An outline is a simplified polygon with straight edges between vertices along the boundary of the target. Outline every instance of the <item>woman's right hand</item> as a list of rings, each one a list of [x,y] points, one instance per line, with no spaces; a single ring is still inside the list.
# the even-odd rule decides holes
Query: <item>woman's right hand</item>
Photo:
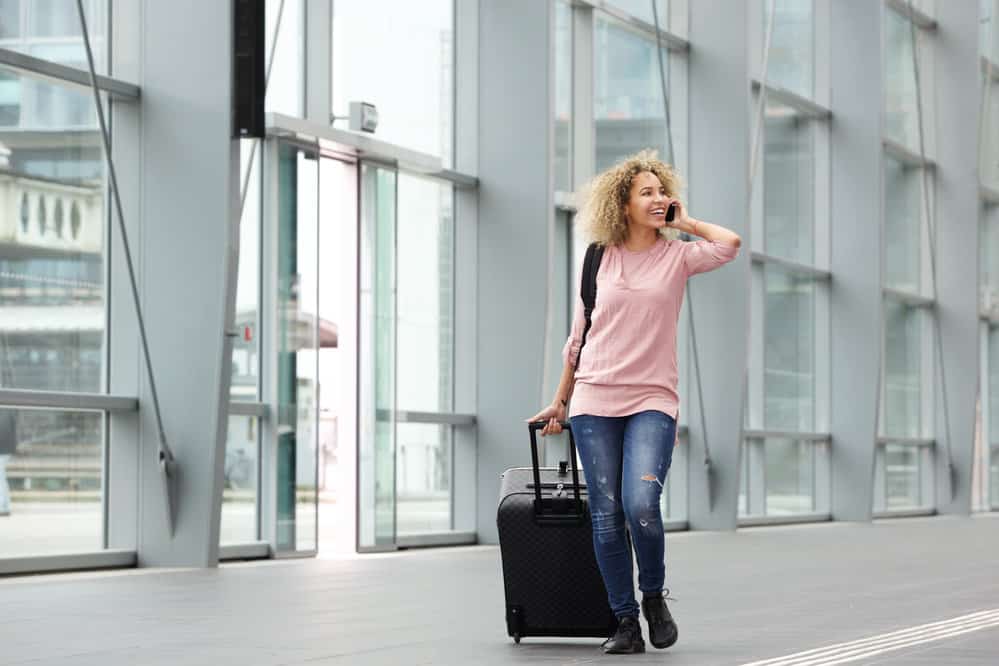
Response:
[[[566,407],[559,402],[551,405],[543,409],[528,421],[528,423],[543,421],[548,421],[541,431],[541,436],[546,436],[549,434],[560,434],[563,430],[561,423],[565,420],[566,412]]]

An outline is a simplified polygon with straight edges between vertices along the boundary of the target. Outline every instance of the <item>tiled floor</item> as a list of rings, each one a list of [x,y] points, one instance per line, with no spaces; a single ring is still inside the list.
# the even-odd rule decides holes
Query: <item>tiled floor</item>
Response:
[[[498,549],[491,546],[425,550],[345,558],[232,564],[216,570],[144,571],[39,576],[0,580],[0,664],[184,664],[475,664],[655,663],[733,665],[775,657],[999,607],[999,516],[884,521],[871,525],[836,524],[747,529],[734,533],[668,534],[668,581],[678,602],[671,605],[680,627],[680,642],[668,651],[612,658],[600,653],[599,640],[526,639],[518,647],[505,635],[502,579]],[[863,664],[999,664],[999,629],[994,627],[853,662]]]

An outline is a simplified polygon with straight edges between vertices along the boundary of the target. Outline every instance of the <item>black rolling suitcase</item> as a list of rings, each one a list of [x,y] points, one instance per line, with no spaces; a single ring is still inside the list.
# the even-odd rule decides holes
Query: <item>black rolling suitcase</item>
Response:
[[[517,642],[524,636],[607,637],[616,631],[617,621],[608,604],[607,595],[594,554],[591,523],[585,485],[579,482],[574,441],[568,423],[563,424],[570,437],[568,461],[561,461],[558,468],[538,468],[537,432],[545,423],[531,423],[530,428],[532,468],[510,468],[502,475],[497,521],[505,589],[507,633]]]

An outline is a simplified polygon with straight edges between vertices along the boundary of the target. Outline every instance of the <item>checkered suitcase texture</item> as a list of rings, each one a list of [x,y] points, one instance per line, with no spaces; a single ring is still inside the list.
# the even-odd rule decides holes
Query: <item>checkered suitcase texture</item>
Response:
[[[584,517],[574,524],[543,524],[536,520],[533,468],[511,468],[502,475],[497,521],[505,589],[507,632],[518,642],[525,636],[607,637],[615,632],[617,621],[608,604],[606,591],[596,562],[592,541],[592,531],[584,483],[580,483]],[[556,486],[563,483],[567,498],[573,498],[571,472],[554,468],[539,468],[543,498],[550,498],[557,493]]]

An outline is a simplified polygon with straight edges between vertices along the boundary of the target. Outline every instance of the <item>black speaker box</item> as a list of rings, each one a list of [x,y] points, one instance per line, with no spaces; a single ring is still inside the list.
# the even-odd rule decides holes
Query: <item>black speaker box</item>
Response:
[[[232,138],[264,137],[265,130],[264,115],[265,85],[265,0],[234,0],[233,12],[234,20],[233,43]]]

